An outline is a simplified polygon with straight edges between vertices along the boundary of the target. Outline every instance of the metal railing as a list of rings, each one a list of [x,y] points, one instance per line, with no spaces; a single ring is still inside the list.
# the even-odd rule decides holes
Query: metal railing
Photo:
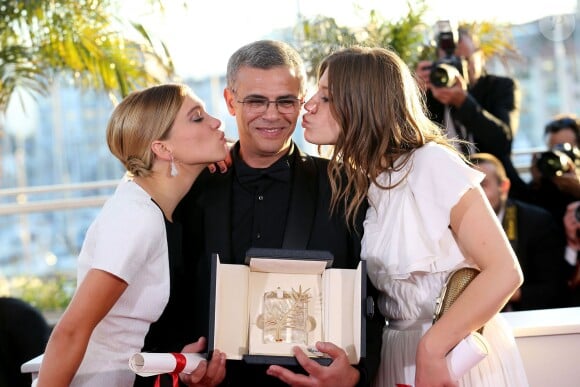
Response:
[[[545,147],[538,147],[534,148],[517,149],[512,151],[512,158],[515,167],[518,173],[523,177],[529,175],[530,171],[532,155],[537,153],[544,152],[547,150]],[[519,159],[523,157],[521,156],[525,156],[527,162],[523,163]]]
[[[58,199],[34,201],[29,201],[29,197],[36,194],[45,193],[75,192],[99,189],[112,189],[119,183],[119,179],[84,183],[43,186],[0,189],[0,199],[7,197],[14,197],[14,203],[0,205],[0,216],[5,215],[24,214],[26,213],[92,207],[98,207],[104,204],[109,195],[91,196],[87,197]]]
[[[62,192],[75,192],[99,189],[112,189],[118,184],[119,180],[107,180],[94,182],[71,184],[65,184],[45,186],[0,189],[0,199],[7,197],[15,197],[14,203],[0,205],[0,216],[5,215],[25,214],[27,213],[79,208],[96,207],[102,206],[108,197],[108,195],[103,195],[95,196],[33,201],[29,200],[32,195],[41,193]],[[517,160],[522,156],[528,156],[530,160],[533,153],[545,151],[545,148],[529,148],[514,150],[512,154],[517,171],[523,176],[528,176],[530,168],[529,162],[522,163]]]

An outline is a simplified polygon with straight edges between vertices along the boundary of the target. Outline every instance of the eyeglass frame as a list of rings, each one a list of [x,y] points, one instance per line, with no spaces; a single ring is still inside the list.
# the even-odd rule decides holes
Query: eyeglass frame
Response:
[[[270,100],[265,97],[259,96],[247,96],[242,100],[236,100],[236,102],[243,104],[245,108],[247,104],[260,102],[261,104],[259,109],[248,106],[248,110],[254,113],[258,114],[262,114],[266,112],[269,108],[270,104],[275,104],[277,112],[281,114],[291,114],[299,111],[299,107],[304,104],[304,99],[293,96],[289,96],[281,97],[275,100]],[[292,106],[293,110],[285,112],[281,111],[279,103],[288,102],[292,100]]]

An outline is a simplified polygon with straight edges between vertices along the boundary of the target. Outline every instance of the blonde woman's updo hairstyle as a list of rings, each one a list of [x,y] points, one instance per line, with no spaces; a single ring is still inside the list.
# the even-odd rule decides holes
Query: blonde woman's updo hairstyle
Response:
[[[186,96],[191,93],[189,86],[177,84],[165,84],[134,92],[128,95],[114,110],[108,123],[107,130],[107,143],[112,154],[117,157],[132,176],[145,177],[151,174],[153,162],[155,156],[151,149],[151,145],[153,141],[166,139]]]

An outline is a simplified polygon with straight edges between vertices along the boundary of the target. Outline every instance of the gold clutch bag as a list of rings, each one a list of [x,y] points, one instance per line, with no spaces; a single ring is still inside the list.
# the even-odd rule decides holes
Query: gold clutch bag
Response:
[[[468,285],[480,272],[477,268],[465,267],[452,272],[449,276],[439,296],[436,301],[436,306],[433,320],[433,324],[444,314],[460,295]],[[482,327],[476,331],[481,334],[484,328]]]

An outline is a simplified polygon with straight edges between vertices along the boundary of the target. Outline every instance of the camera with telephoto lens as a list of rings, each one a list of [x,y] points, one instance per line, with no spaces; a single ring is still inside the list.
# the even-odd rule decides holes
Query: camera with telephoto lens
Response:
[[[560,176],[573,170],[572,164],[576,168],[580,168],[580,150],[579,148],[568,143],[561,144],[558,144],[549,150],[540,154],[536,161],[536,165],[542,176],[547,177]]]
[[[465,60],[459,57],[454,54],[456,48],[457,34],[452,30],[449,21],[437,21],[437,28],[438,32],[437,39],[437,48],[444,52],[444,56],[435,61],[431,67],[430,78],[431,84],[436,87],[452,87],[458,74],[467,80],[467,64]]]

